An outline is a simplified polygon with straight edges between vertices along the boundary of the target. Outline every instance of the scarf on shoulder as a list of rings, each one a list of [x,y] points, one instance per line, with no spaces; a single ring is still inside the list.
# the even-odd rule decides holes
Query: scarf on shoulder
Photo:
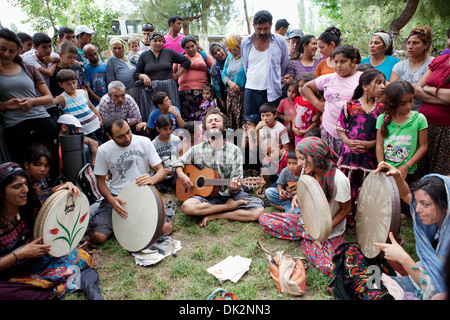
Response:
[[[445,185],[447,198],[447,211],[440,231],[440,233],[436,224],[430,225],[423,224],[419,216],[415,211],[416,203],[414,196],[412,197],[410,207],[411,216],[413,217],[413,225],[415,236],[416,251],[419,258],[425,269],[430,276],[435,289],[435,293],[438,293],[446,291],[444,267],[450,247],[450,231],[449,222],[450,208],[450,178],[446,176],[437,174],[430,174],[423,177],[422,179],[427,177],[436,176],[443,180]],[[438,243],[435,250],[432,245],[436,235],[439,231]]]

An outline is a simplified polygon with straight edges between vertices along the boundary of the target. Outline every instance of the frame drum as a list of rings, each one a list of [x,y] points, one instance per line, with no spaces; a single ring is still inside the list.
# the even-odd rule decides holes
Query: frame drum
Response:
[[[297,184],[297,197],[301,216],[308,234],[313,238],[321,242],[326,240],[331,233],[332,227],[332,220],[331,213],[328,202],[321,186],[315,178],[307,175],[302,175]]]
[[[164,218],[165,214],[163,201],[160,194],[155,187],[149,185],[139,186],[133,181],[125,186],[119,193],[118,197],[126,202],[122,206],[128,212],[128,217],[124,219],[113,208],[112,217],[113,231],[118,242],[123,248],[131,252],[138,252],[152,246],[161,235],[164,222]]]
[[[381,258],[384,256],[383,252],[374,245],[374,243],[385,243],[389,242],[389,232],[393,232],[394,237],[397,238],[399,233],[401,220],[400,216],[401,212],[399,192],[393,177],[386,175],[383,171],[376,174],[372,173],[368,174],[361,188],[357,205],[356,218],[356,229],[358,242],[364,255],[369,259],[376,258]]]
[[[67,189],[63,189],[54,193],[45,201],[36,218],[33,233],[35,239],[43,235],[43,243],[52,245],[49,254],[55,257],[59,257],[64,256],[71,252],[78,245],[85,233],[89,222],[90,214],[90,206],[87,197],[82,193],[76,197],[72,196]]]

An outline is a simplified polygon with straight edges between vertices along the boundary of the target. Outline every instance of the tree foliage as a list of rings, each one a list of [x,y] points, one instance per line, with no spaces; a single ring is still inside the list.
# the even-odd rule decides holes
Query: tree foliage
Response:
[[[56,40],[59,27],[66,26],[73,28],[80,24],[85,24],[96,30],[96,34],[93,36],[92,43],[98,46],[101,51],[107,48],[107,36],[111,31],[111,24],[112,20],[117,19],[119,14],[111,9],[106,1],[105,8],[101,9],[92,1],[88,0],[78,0],[74,1],[64,0],[7,0],[14,5],[21,8],[27,14],[27,18],[23,22],[32,24],[34,30],[38,32],[47,32],[52,29],[54,34],[53,40]]]
[[[394,43],[395,50],[404,50],[405,46],[405,39],[412,28],[418,25],[429,25],[433,30],[434,41],[433,46],[434,55],[441,51],[445,48],[446,32],[450,15],[450,1],[444,0],[418,0],[417,8],[413,8],[414,0],[403,0],[399,1],[381,0],[312,0],[315,4],[321,6],[320,14],[330,19],[332,25],[338,26],[342,31],[343,42],[354,45],[359,48],[363,56],[368,55],[368,43],[371,35],[376,31],[383,30],[394,32],[398,32],[398,37]],[[399,24],[397,19],[413,11],[413,14]]]
[[[167,21],[170,16],[175,14],[180,16],[184,19],[183,30],[183,34],[198,33],[207,34],[213,32],[219,34],[221,29],[225,29],[226,24],[236,16],[232,0],[192,0],[188,1],[184,0],[134,0],[133,2],[138,8],[145,21],[152,23],[156,30],[164,33],[168,31],[169,27]]]

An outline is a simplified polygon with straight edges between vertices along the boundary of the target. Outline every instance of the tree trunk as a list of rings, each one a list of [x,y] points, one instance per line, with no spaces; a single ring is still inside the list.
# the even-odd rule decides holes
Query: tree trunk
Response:
[[[390,25],[390,32],[393,37],[396,38],[399,34],[401,30],[410,20],[414,15],[417,9],[420,0],[408,0],[405,8],[402,12],[398,18],[394,19]]]

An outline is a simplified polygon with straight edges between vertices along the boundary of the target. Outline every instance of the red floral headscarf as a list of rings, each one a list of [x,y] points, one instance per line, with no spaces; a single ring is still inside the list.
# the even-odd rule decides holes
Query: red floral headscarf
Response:
[[[336,170],[336,164],[339,158],[339,157],[322,139],[315,137],[309,137],[301,140],[296,146],[296,150],[304,154],[309,155],[313,157],[325,158],[329,160],[328,167],[324,169],[324,173],[323,177],[319,180],[319,184],[320,184],[326,196],[328,201],[330,201],[333,195],[334,185],[334,178]]]

